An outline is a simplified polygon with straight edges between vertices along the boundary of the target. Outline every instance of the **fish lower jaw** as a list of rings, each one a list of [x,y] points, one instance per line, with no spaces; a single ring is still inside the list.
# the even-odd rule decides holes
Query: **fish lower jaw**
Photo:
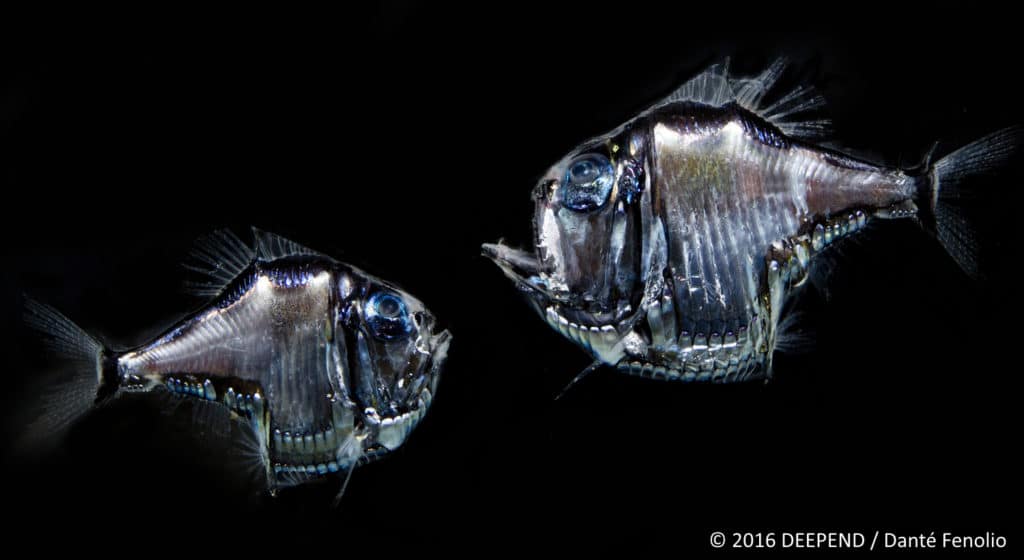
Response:
[[[377,434],[376,443],[390,451],[394,450],[400,446],[424,416],[432,400],[432,395],[430,389],[425,389],[419,400],[417,407],[407,412],[391,417],[382,418]]]
[[[548,306],[545,312],[545,321],[554,329],[571,341],[583,347],[605,363],[613,364],[618,362],[624,354],[624,338],[612,324],[585,326],[571,321],[557,312],[554,307]]]

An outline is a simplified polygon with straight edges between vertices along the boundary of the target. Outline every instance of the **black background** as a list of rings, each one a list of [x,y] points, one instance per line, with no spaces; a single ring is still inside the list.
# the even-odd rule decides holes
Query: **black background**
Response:
[[[217,227],[259,225],[395,281],[419,297],[449,325],[455,338],[436,402],[407,444],[388,459],[357,470],[339,509],[330,509],[338,481],[288,491],[276,500],[250,497],[211,445],[190,439],[187,406],[167,417],[143,399],[126,399],[93,414],[71,432],[61,449],[45,458],[6,458],[6,508],[18,514],[11,536],[46,535],[44,547],[66,540],[88,545],[147,543],[235,549],[281,545],[296,553],[340,553],[360,541],[386,554],[399,543],[460,543],[485,552],[552,542],[707,551],[710,530],[944,531],[1016,534],[1010,513],[1020,502],[1019,430],[1016,287],[1010,271],[1019,251],[1013,218],[1019,210],[1019,167],[980,185],[988,282],[972,284],[932,239],[908,222],[880,227],[841,262],[830,301],[807,304],[817,326],[817,350],[801,357],[778,357],[774,382],[726,386],[658,383],[601,370],[557,403],[552,398],[589,360],[533,315],[496,268],[479,255],[479,243],[502,239],[525,246],[530,240],[531,188],[541,172],[579,141],[616,126],[708,64],[731,55],[735,71],[754,73],[780,54],[793,58],[789,82],[812,81],[828,98],[839,144],[894,164],[913,165],[936,139],[948,149],[1024,119],[1018,100],[1019,32],[961,12],[955,22],[869,10],[811,17],[714,6],[667,13],[632,5],[554,13],[522,7],[479,12],[395,3],[337,14],[188,17],[189,25],[155,19],[124,26],[111,19],[11,40],[0,66],[0,144],[4,193],[4,318],[10,343],[3,405],[15,412],[32,396],[40,359],[18,319],[22,292],[50,303],[91,331],[126,345],[142,342],[195,303],[178,292],[185,272],[178,266],[194,238]],[[22,426],[12,413],[3,433],[14,439]]]

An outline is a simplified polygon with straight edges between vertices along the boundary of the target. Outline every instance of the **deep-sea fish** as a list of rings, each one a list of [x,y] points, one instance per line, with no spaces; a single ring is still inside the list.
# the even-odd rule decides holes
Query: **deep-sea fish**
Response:
[[[208,297],[210,302],[149,342],[129,350],[114,350],[82,331],[56,310],[30,300],[26,302],[26,318],[65,359],[66,378],[53,389],[33,430],[36,434],[59,432],[98,404],[120,395],[141,392],[168,392],[223,414],[196,415],[198,423],[220,417],[241,427],[240,435],[224,443],[245,450],[248,464],[269,491],[341,471],[350,473],[355,465],[398,448],[425,415],[435,392],[451,338],[420,301],[388,282],[278,236],[254,229],[255,246],[248,246],[230,231],[217,232],[198,242],[191,268],[204,275],[204,280],[192,286],[194,293]]]
[[[534,253],[501,244],[484,244],[483,251],[508,275],[550,326],[594,356],[594,367],[605,363],[632,374],[661,379],[726,382],[771,377],[773,351],[785,344],[786,302],[806,283],[809,271],[825,249],[876,220],[913,218],[934,235],[968,274],[976,274],[974,237],[955,205],[968,177],[1004,163],[1019,142],[1020,128],[1005,129],[910,170],[872,164],[811,143],[828,124],[807,116],[821,104],[821,97],[805,87],[780,96],[769,93],[786,66],[780,59],[755,78],[730,77],[726,64],[712,66],[664,99],[612,131],[581,144],[545,172],[534,191]]]

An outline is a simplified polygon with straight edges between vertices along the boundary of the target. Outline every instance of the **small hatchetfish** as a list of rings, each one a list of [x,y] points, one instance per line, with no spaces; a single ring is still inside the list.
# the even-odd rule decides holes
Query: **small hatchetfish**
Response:
[[[823,100],[805,86],[779,96],[769,92],[786,67],[781,58],[756,77],[730,77],[727,63],[712,66],[645,111],[609,133],[584,142],[548,170],[535,188],[534,253],[499,244],[484,244],[483,250],[508,276],[550,326],[591,354],[596,361],[575,380],[604,363],[635,375],[659,379],[728,382],[771,377],[773,351],[786,346],[788,316],[782,310],[825,249],[874,220],[912,218],[933,234],[968,275],[976,273],[976,246],[955,204],[970,176],[1005,163],[1020,141],[1020,127],[1002,130],[911,170],[874,165],[810,143],[826,129],[828,121],[807,117]]]
[[[196,422],[221,417],[242,429],[228,430],[227,445],[238,445],[261,486],[271,492],[341,471],[350,473],[354,465],[394,450],[402,444],[430,407],[451,338],[420,301],[389,283],[281,237],[254,229],[255,245],[250,247],[227,229],[199,241],[191,268],[206,276],[192,290],[211,301],[150,342],[126,351],[109,349],[48,306],[30,300],[25,303],[28,324],[43,333],[50,347],[64,354],[71,373],[54,389],[32,431],[58,433],[99,403],[126,393],[160,391],[193,400],[193,406],[211,407],[216,413],[196,415]]]

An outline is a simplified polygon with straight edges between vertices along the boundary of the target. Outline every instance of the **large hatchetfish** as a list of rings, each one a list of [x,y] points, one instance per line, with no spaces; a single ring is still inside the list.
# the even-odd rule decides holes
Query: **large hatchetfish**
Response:
[[[586,141],[550,168],[535,187],[534,253],[498,244],[484,244],[484,254],[496,262],[552,327],[590,353],[598,364],[608,364],[630,373],[660,379],[730,382],[771,376],[773,352],[785,336],[783,309],[824,249],[876,219],[914,219],[935,236],[968,274],[976,273],[974,237],[955,206],[968,177],[1003,163],[1019,142],[1020,128],[1002,130],[916,168],[900,169],[871,164],[809,142],[825,128],[825,121],[799,119],[822,102],[808,87],[779,96],[768,93],[786,66],[780,59],[755,78],[734,78],[724,65],[714,65],[663,100],[611,132]]]
[[[118,395],[137,392],[168,391],[224,413],[220,416],[241,425],[242,440],[227,444],[241,448],[269,491],[351,469],[358,463],[398,448],[426,413],[435,392],[451,338],[420,301],[390,283],[273,234],[254,230],[255,247],[250,247],[228,231],[213,234],[198,244],[194,269],[207,276],[193,291],[210,297],[209,303],[148,343],[129,350],[112,350],[49,307],[29,300],[26,305],[27,321],[45,335],[48,344],[65,357],[65,379],[53,388],[32,431],[38,436],[60,431],[96,405]],[[217,414],[202,414],[198,420],[219,418]]]

